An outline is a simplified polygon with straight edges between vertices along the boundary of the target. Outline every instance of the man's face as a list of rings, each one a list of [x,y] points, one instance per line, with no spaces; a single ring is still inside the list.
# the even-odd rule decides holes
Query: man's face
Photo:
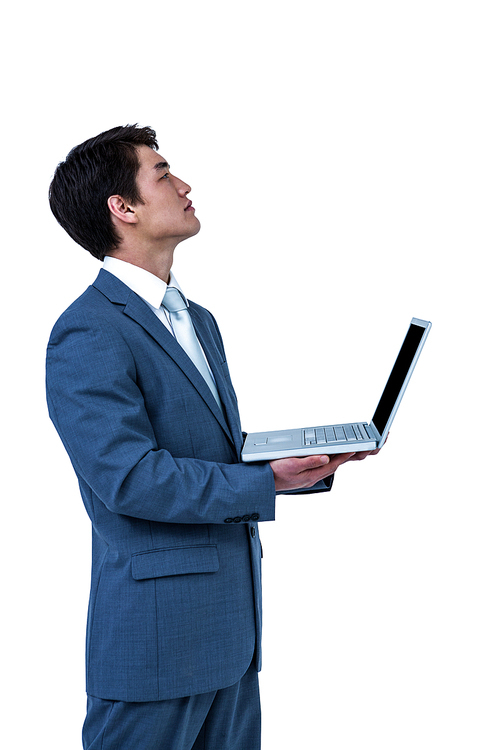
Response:
[[[140,166],[136,179],[137,186],[144,204],[137,203],[133,208],[138,220],[137,227],[141,238],[155,244],[161,245],[172,239],[175,244],[197,234],[200,228],[200,224],[195,214],[195,210],[187,196],[191,189],[185,182],[170,174],[169,166],[163,157],[147,146],[140,146],[137,150]]]

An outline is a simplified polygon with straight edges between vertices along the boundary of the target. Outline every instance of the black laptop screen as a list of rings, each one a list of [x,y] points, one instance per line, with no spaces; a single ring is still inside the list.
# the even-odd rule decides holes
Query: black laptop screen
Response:
[[[426,329],[419,325],[411,324],[378,405],[373,417],[373,422],[380,435],[382,434],[388,421],[420,343]]]

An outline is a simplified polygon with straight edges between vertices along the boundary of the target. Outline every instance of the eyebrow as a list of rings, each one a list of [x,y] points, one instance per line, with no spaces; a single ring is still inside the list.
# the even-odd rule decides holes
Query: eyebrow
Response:
[[[154,169],[157,171],[160,171],[165,169],[169,170],[170,169],[170,165],[165,161],[161,161],[154,165]]]

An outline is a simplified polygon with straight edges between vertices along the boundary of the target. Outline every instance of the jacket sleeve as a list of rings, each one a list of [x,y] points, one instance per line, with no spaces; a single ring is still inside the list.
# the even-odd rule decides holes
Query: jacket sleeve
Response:
[[[157,444],[138,380],[134,357],[121,332],[101,319],[81,312],[62,317],[55,326],[48,346],[46,380],[49,413],[70,457],[81,484],[112,512],[153,521],[180,523],[222,523],[236,517],[246,520],[273,520],[275,503],[274,479],[270,465],[253,466],[241,463],[222,463],[174,456]]]

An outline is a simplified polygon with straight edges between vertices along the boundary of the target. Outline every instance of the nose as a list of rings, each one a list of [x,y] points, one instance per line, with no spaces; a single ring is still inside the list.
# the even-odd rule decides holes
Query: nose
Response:
[[[178,192],[182,197],[186,196],[190,191],[191,193],[191,187],[180,179],[176,177],[174,177],[174,179],[176,183],[176,188]],[[172,179],[172,174],[171,177]]]

